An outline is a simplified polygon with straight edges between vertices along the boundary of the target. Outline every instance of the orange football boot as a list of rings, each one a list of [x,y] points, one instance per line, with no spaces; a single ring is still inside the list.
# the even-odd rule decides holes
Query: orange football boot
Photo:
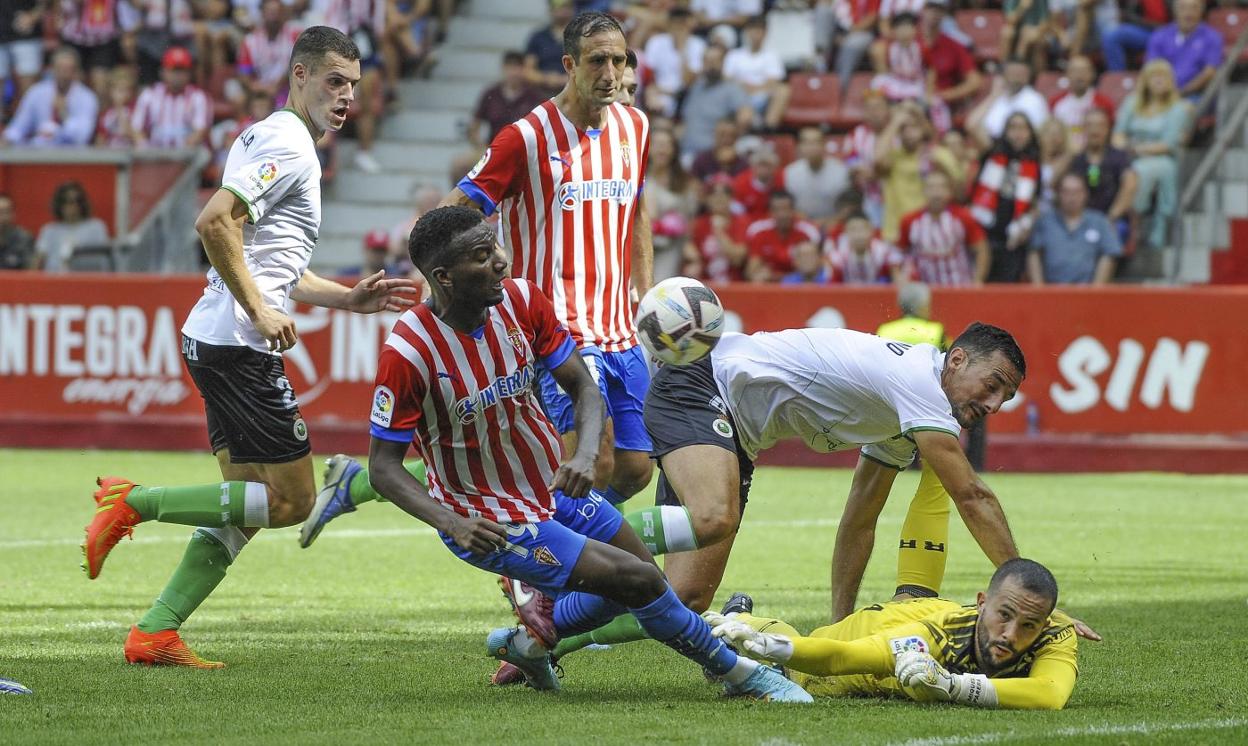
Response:
[[[124,502],[134,487],[134,483],[118,477],[96,478],[100,489],[93,494],[97,507],[93,520],[86,528],[86,540],[82,546],[85,561],[83,566],[91,580],[98,577],[108,554],[123,537],[132,536],[133,527],[142,520],[137,511]]]
[[[188,647],[180,637],[176,630],[164,630],[153,633],[146,633],[133,626],[130,631],[124,646],[125,657],[128,663],[144,665],[165,665],[207,669],[217,669],[226,667],[224,663],[204,660]]]

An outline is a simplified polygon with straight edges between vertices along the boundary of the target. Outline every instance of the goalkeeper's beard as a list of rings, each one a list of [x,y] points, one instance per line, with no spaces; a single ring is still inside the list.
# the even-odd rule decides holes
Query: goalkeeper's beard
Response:
[[[1012,664],[1019,658],[1019,654],[1010,647],[1011,655],[1007,658],[999,662],[993,656],[993,644],[982,617],[977,623],[975,633],[975,645],[978,663],[981,671],[990,677],[1003,670]],[[1000,641],[1000,644],[1009,647],[1005,641]]]

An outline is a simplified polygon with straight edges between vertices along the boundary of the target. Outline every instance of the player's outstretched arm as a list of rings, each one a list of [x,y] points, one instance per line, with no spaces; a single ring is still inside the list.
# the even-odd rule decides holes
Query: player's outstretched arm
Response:
[[[441,506],[430,497],[425,486],[403,467],[403,460],[411,443],[405,441],[391,441],[374,437],[371,441],[368,476],[371,486],[382,496],[416,518],[451,537],[461,547],[477,554],[487,554],[505,545],[507,536],[504,528],[496,522],[481,517],[467,518]]]
[[[1074,690],[1077,674],[1073,665],[1065,661],[1041,659],[1033,663],[1029,676],[1023,678],[993,679],[998,698],[998,708],[1009,709],[1058,710],[1064,708]]]
[[[581,356],[574,353],[550,372],[562,389],[568,393],[574,404],[574,426],[577,437],[577,447],[575,453],[560,466],[551,484],[551,490],[560,490],[568,497],[585,497],[592,486],[597,453],[603,430],[605,414],[603,402],[599,390]]]
[[[848,499],[838,529],[831,568],[832,602],[832,622],[838,621],[853,612],[860,583],[875,542],[876,522],[897,474],[897,470],[865,457],[860,457],[851,485]]]
[[[997,566],[1019,555],[1004,513],[995,494],[978,476],[968,462],[957,438],[950,433],[930,430],[912,432],[920,453],[930,465],[953,500],[968,529],[989,559]]]
[[[385,311],[399,312],[416,304],[419,291],[414,281],[405,277],[386,278],[384,270],[363,278],[354,286],[349,288],[335,281],[321,277],[307,269],[290,295],[293,300],[318,306],[342,309],[364,314]]]
[[[209,260],[234,298],[248,315],[259,334],[277,351],[288,350],[297,343],[297,334],[293,320],[281,311],[266,305],[255,281],[247,269],[244,259],[243,224],[248,215],[248,205],[229,190],[219,189],[210,199],[198,217],[195,226]]]

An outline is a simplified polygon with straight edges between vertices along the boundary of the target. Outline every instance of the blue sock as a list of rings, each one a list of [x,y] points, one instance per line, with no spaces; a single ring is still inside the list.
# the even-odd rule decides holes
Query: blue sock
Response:
[[[624,606],[600,596],[578,591],[565,593],[556,599],[553,618],[558,632],[561,638],[570,636],[593,630],[612,620],[617,616],[627,611]]]
[[[627,501],[629,497],[621,493],[612,486],[608,486],[606,490],[602,493],[606,500],[613,505],[617,506]]]
[[[646,606],[629,610],[650,637],[667,645],[679,653],[709,670],[716,675],[727,674],[737,663],[737,655],[721,641],[713,637],[710,628],[702,618],[683,604],[668,585],[664,594]]]

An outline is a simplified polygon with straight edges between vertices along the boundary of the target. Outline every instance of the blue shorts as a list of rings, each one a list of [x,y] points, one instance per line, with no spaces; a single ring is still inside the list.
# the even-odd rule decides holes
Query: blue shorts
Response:
[[[617,534],[623,521],[622,514],[606,500],[595,494],[583,499],[568,498],[557,492],[554,519],[535,523],[521,524],[513,523],[503,524],[509,535],[509,544],[504,548],[485,555],[471,553],[459,546],[447,534],[439,533],[444,543],[456,556],[474,566],[489,572],[521,580],[537,588],[553,599],[565,590],[572,572],[587,541],[591,539],[607,543]]]
[[[617,449],[650,452],[652,445],[642,417],[644,400],[650,383],[650,372],[641,345],[624,351],[608,353],[591,344],[578,349],[598,387],[606,405],[607,414],[613,421],[615,445]],[[547,414],[562,435],[574,430],[574,408],[570,398],[556,382],[549,372],[542,368],[539,378],[543,403]]]

